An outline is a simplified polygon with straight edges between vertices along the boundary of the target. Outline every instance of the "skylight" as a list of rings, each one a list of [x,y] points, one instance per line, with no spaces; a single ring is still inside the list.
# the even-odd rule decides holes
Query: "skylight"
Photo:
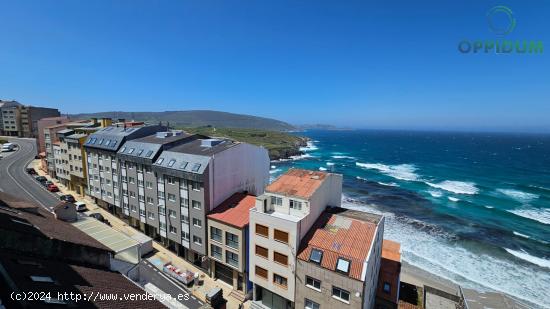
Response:
[[[188,162],[184,162],[186,161],[182,162],[182,163],[179,168],[181,169],[185,169],[188,164]]]
[[[122,146],[122,149],[120,151],[122,154],[126,149],[125,145],[123,148]]]
[[[101,138],[98,143],[100,146],[103,142],[104,140],[105,139]]]
[[[143,153],[144,150],[142,149],[140,149],[137,153],[136,155],[139,156]]]
[[[195,163],[192,169],[193,172],[198,172],[201,166],[201,164],[197,163]]]
[[[132,154],[134,152],[135,148],[130,148],[128,152],[128,154]]]
[[[150,157],[152,155],[153,151],[151,150],[150,150],[146,153],[145,157]]]
[[[105,146],[109,146],[111,142],[111,140],[106,140],[105,145]]]
[[[47,276],[30,276],[31,280],[37,282],[46,282],[53,283],[54,281],[51,277]]]
[[[168,167],[172,167],[176,161],[175,159],[171,159],[168,164]]]
[[[162,164],[163,160],[164,162],[164,158],[159,158],[156,162],[156,164],[160,164],[158,165]]]
[[[344,273],[348,273],[349,271],[350,261],[346,260],[342,258],[339,258],[337,261],[336,270],[337,270]]]
[[[114,141],[111,146],[111,147],[115,148],[113,147],[116,147],[117,143],[117,141]]]
[[[321,250],[316,249],[312,249],[311,253],[310,254],[310,261],[311,261],[315,263],[320,264],[322,259],[323,253]]]

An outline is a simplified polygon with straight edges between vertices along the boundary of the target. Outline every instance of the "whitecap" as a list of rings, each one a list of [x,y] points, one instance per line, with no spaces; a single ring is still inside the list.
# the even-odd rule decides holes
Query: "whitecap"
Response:
[[[530,238],[530,236],[514,231],[513,232],[514,235],[526,238]]]
[[[270,170],[269,173],[272,174],[277,173],[283,171],[280,169],[272,169],[274,170]]]
[[[507,211],[516,215],[529,219],[537,221],[541,223],[550,225],[550,209],[542,208],[544,209],[532,208],[519,208],[521,209],[517,209],[507,210]]]
[[[275,169],[277,167],[275,165],[271,165],[271,169]]]
[[[364,163],[356,162],[357,166],[367,169],[373,169],[378,171],[391,177],[401,180],[410,181],[414,181],[418,180],[418,175],[414,172],[418,169],[414,165],[410,164],[388,165],[383,164],[379,163]]]
[[[295,160],[300,160],[315,157],[307,153],[306,153],[302,155],[290,156],[289,159],[292,160],[297,161]]]
[[[356,158],[352,156],[342,155],[334,155],[330,157],[333,157],[331,158],[338,159],[346,159],[355,160]]]
[[[550,268],[550,260],[542,258],[537,257],[530,255],[524,251],[518,251],[506,248],[504,248],[507,252],[515,256],[516,257],[533,264],[546,268]]]
[[[376,182],[381,185],[386,186],[398,187],[398,184],[394,183],[395,182],[388,183],[380,182]]]
[[[492,209],[495,207],[493,206],[485,205],[484,207],[488,209]]]
[[[305,152],[318,150],[318,148],[319,147],[315,146],[314,142],[310,141],[308,141],[305,147],[300,147],[299,150]]]
[[[459,199],[451,196],[447,198],[449,199],[449,200],[453,202],[457,202],[461,200]]]
[[[453,193],[460,194],[465,194],[472,195],[478,193],[478,189],[476,188],[475,183],[470,182],[454,181],[447,180],[439,183],[424,182],[428,185],[434,188],[442,189]]]
[[[507,196],[519,202],[524,203],[528,203],[533,200],[538,198],[539,196],[535,194],[531,193],[528,193],[513,189],[497,189],[498,192]]]
[[[329,166],[334,166],[334,163],[332,162],[326,162],[326,165]]]
[[[356,179],[363,181],[367,181],[367,179],[359,176],[356,176]]]
[[[323,167],[319,167],[319,170],[322,171],[327,171],[327,168]]]
[[[428,190],[428,193],[433,197],[438,198],[442,196],[444,194],[440,191],[434,190]]]

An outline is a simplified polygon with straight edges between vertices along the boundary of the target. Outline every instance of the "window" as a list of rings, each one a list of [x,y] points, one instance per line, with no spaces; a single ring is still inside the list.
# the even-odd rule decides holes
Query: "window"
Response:
[[[239,243],[239,239],[237,235],[227,232],[226,233],[226,245],[233,248],[238,248]]]
[[[199,237],[194,235],[193,238],[193,242],[198,245],[201,245],[202,247],[202,239]]]
[[[144,150],[142,149],[141,149],[137,152],[136,156],[141,156],[141,154],[142,154]]]
[[[129,191],[129,195],[130,197],[135,198],[136,197],[136,193],[132,191]]]
[[[30,276],[31,280],[35,282],[42,282],[53,283],[54,281],[51,277],[47,276]]]
[[[226,263],[232,266],[237,267],[238,267],[239,259],[239,258],[238,254],[228,251],[226,251]]]
[[[180,189],[187,190],[188,190],[188,187],[187,180],[183,179],[180,179],[180,185],[179,183]]]
[[[179,168],[180,169],[185,169],[188,164],[188,162],[184,162],[186,161],[182,162]]]
[[[198,191],[200,191],[200,184],[199,182],[191,181],[191,185],[193,190]]]
[[[282,206],[282,198],[273,196],[271,196],[271,204],[274,205]]]
[[[161,165],[164,160],[164,158],[159,158],[156,162],[155,164]]]
[[[174,202],[176,201],[176,196],[174,194],[168,193],[167,196],[168,196],[168,200]]]
[[[290,202],[290,207],[291,209],[302,210],[302,203],[298,201],[294,200],[291,199]]]
[[[391,286],[390,283],[386,282],[384,282],[383,289],[384,292],[388,294],[390,294],[391,290]]]
[[[167,177],[167,180],[168,184],[174,185],[176,183],[176,179],[173,177]]]
[[[336,270],[347,274],[349,271],[349,269],[350,261],[342,258],[338,258],[336,268]]]
[[[316,249],[312,249],[309,259],[310,261],[315,263],[320,264],[322,259],[323,253],[321,250]]]
[[[213,244],[211,244],[211,248],[212,256],[213,257],[219,260],[222,260],[222,248]]]
[[[146,200],[148,204],[153,204],[154,203],[154,199],[151,197],[146,197]]]
[[[273,276],[273,283],[278,285],[286,289],[287,287],[287,279],[284,277],[274,273]]]
[[[144,185],[144,181],[143,180],[139,180],[138,178],[138,185],[139,187],[143,187]]]
[[[159,207],[159,214],[164,215],[166,214],[166,209],[163,207]]]
[[[189,223],[189,217],[185,215],[181,215],[181,218],[180,219],[182,223],[187,224]]]
[[[201,226],[202,228],[202,224],[201,220],[197,219],[198,218],[193,218],[193,225],[200,228]]]
[[[153,183],[149,181],[147,181],[145,182],[146,188],[151,189],[153,188]]]
[[[132,212],[137,212],[137,207],[135,205],[131,205],[130,208]]]
[[[320,291],[321,289],[321,281],[318,280],[308,276],[306,276],[306,286],[307,286],[316,290]]]
[[[175,164],[176,160],[175,159],[171,159],[168,163],[168,165],[166,166],[171,167]]]
[[[201,164],[197,163],[195,163],[192,169],[193,172],[198,172],[200,170]]]
[[[140,216],[144,216],[145,218],[146,212],[144,209],[141,209],[139,210]]]
[[[288,256],[280,253],[278,252],[274,252],[273,260],[277,263],[287,266],[288,264]]]
[[[333,286],[332,291],[332,296],[337,299],[343,301],[347,303],[349,303],[349,301],[350,295],[348,291],[341,289],[337,287]]]
[[[151,156],[153,152],[154,151],[150,150],[146,153],[145,157],[147,157],[147,158]]]
[[[171,211],[169,208],[168,213],[171,218],[176,218],[177,216],[176,211],[172,210]]]
[[[221,229],[215,227],[211,227],[210,230],[211,236],[210,236],[212,240],[216,241],[221,243],[222,241],[222,233]]]
[[[264,258],[268,259],[268,249],[264,247],[257,245],[255,247],[255,254]]]
[[[155,216],[153,212],[148,212],[148,218],[154,220],[155,218]]]
[[[176,234],[177,230],[176,227],[175,227],[171,225],[170,224],[169,229],[170,233]]]
[[[268,231],[268,227],[263,225],[257,224],[256,223],[255,230],[256,234],[260,236],[266,237],[268,238],[269,236]]]
[[[274,239],[281,242],[286,243],[288,243],[288,233],[286,232],[275,229],[274,232]]]
[[[181,232],[182,236],[182,241],[186,242],[189,241],[189,236],[190,236],[188,232],[181,231],[183,232]]]
[[[135,148],[130,148],[128,152],[128,154],[132,154],[134,152]]]
[[[197,201],[192,201],[192,207],[195,209],[199,209],[200,211],[201,207],[201,203]]]
[[[268,271],[265,269],[261,267],[257,266],[255,266],[255,274],[260,277],[266,279],[268,278]]]
[[[186,198],[181,198],[180,201],[180,206],[186,208],[188,208],[189,202],[190,201]]]
[[[320,305],[317,303],[310,300],[306,298],[305,301],[305,309],[320,309]]]

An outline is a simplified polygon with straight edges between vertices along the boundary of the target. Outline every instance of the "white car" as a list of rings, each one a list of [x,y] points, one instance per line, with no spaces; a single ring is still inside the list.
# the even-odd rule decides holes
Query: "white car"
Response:
[[[76,211],[80,212],[81,211],[86,211],[87,209],[86,204],[83,202],[77,201],[79,202],[75,202],[74,204],[76,208]]]
[[[11,143],[6,143],[2,145],[2,152],[8,152],[14,150],[15,146],[15,144]]]

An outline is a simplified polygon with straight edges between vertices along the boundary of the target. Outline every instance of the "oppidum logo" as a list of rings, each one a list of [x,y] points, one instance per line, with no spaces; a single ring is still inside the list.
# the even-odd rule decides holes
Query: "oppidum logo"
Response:
[[[516,27],[516,19],[511,9],[505,6],[495,6],[488,11],[486,16],[489,29],[498,37],[496,39],[474,40],[463,40],[459,42],[458,49],[461,53],[468,54],[488,53],[505,54],[509,54],[513,53],[522,54],[543,54],[543,42],[539,40],[508,40],[504,37],[513,32]]]

